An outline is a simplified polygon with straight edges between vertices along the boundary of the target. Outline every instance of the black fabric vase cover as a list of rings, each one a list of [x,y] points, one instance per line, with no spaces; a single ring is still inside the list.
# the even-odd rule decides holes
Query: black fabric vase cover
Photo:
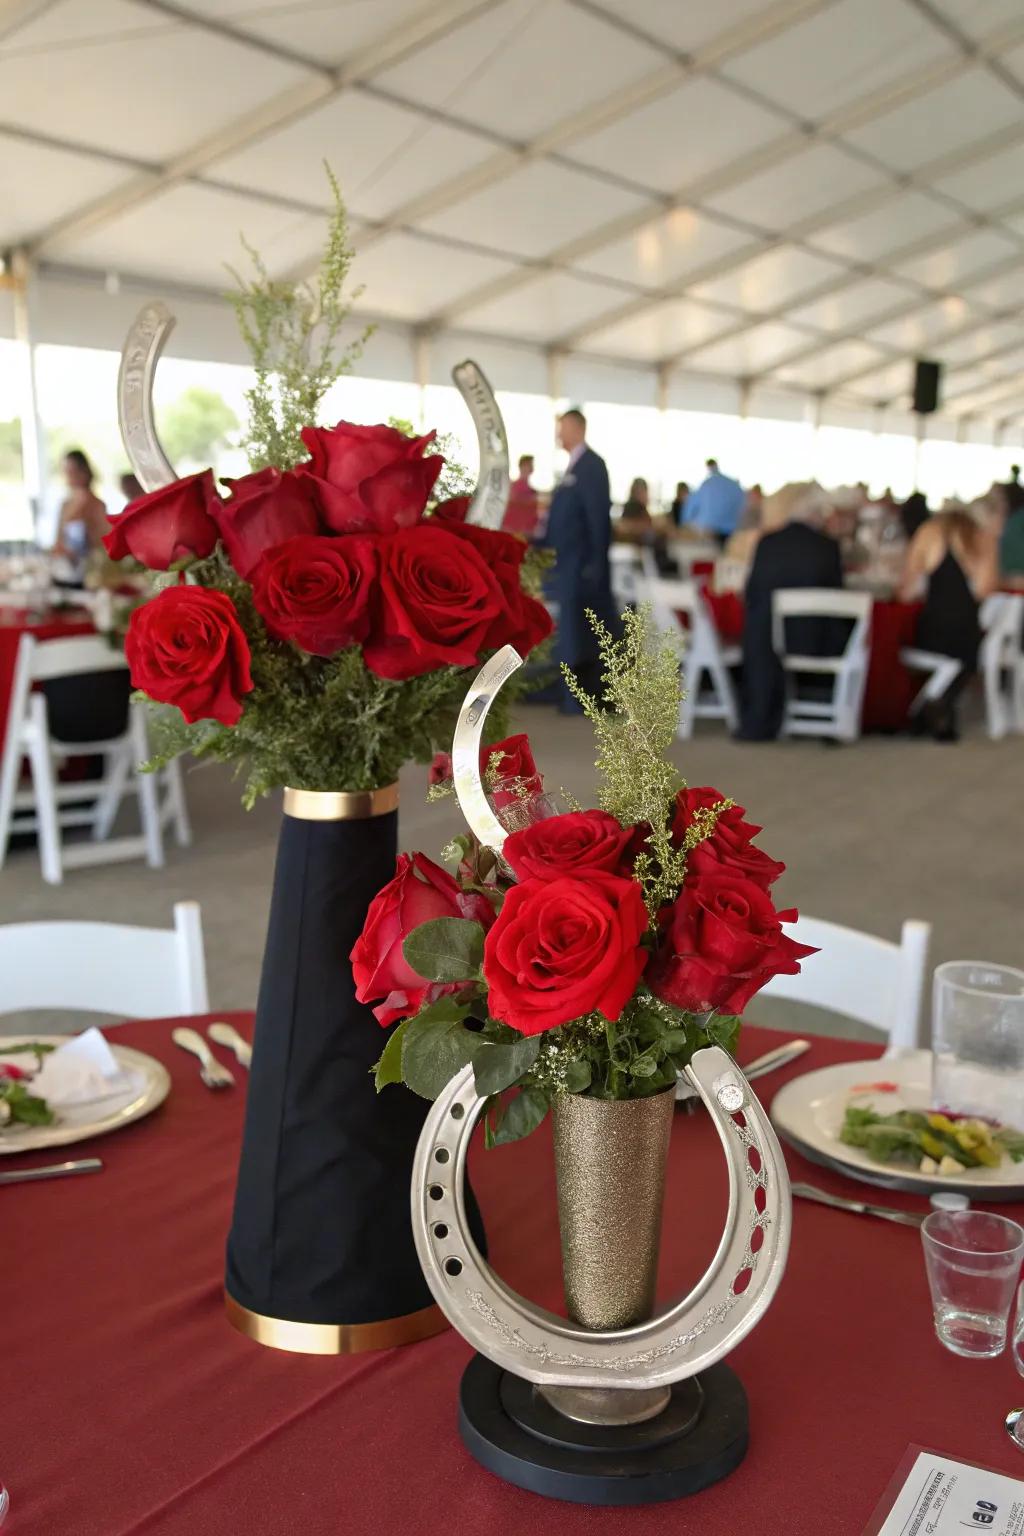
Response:
[[[371,1070],[387,1039],[368,1006],[357,1003],[349,956],[373,898],[395,873],[398,815],[394,811],[367,819],[318,821],[283,816],[259,996],[243,1142],[227,1256],[226,1289],[235,1302],[260,1316],[296,1322],[355,1326],[399,1318],[433,1304],[415,1252],[410,1221],[410,1179],[415,1148],[429,1105],[399,1084],[377,1094]],[[483,1244],[476,1207],[476,1241]]]

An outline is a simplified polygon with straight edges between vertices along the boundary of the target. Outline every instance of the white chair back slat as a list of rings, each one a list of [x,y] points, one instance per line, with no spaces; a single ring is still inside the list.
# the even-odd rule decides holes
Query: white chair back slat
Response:
[[[931,928],[928,923],[908,919],[903,925],[900,944],[823,920],[801,916],[795,924],[786,926],[787,936],[820,950],[802,961],[800,975],[777,975],[762,989],[764,994],[818,1007],[886,1032],[891,1049],[909,1049],[925,1043],[922,1016]]]
[[[98,634],[48,639],[40,641],[31,636],[22,637],[32,642],[29,648],[29,678],[34,681],[52,680],[57,678],[109,671],[127,671],[127,662],[122,651],[115,649]]]
[[[100,922],[27,922],[0,926],[0,1014],[38,1009],[64,1009],[112,1014],[125,1018],[155,1018],[207,1013],[209,1006],[200,909],[196,902],[179,902],[174,907],[175,928],[164,930]]]

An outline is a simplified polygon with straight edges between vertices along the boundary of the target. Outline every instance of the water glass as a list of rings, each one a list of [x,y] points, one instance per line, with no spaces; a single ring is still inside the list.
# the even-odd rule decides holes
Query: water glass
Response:
[[[1011,1347],[1014,1363],[1019,1374],[1024,1375],[1024,1284],[1022,1284],[1018,1293],[1016,1315]]]
[[[1024,971],[1012,967],[971,961],[956,961],[937,966],[933,982],[933,1102],[939,1108],[994,1118],[1024,1130],[1021,1106],[1024,1102]]]
[[[9,1508],[9,1497],[6,1489],[2,1483],[0,1483],[0,1526],[4,1525]]]
[[[964,1357],[997,1357],[1005,1346],[1010,1313],[1024,1258],[1024,1228],[1006,1218],[973,1209],[954,1211],[933,1211],[925,1220],[921,1229],[937,1337],[948,1349]]]

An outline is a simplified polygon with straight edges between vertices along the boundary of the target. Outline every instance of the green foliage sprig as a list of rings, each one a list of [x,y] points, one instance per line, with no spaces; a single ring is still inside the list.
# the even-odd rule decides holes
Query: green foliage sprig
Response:
[[[346,296],[345,288],[355,253],[350,242],[347,212],[336,177],[325,163],[333,200],[327,240],[318,273],[313,282],[272,278],[260,254],[243,238],[242,243],[255,272],[249,279],[230,269],[238,290],[229,295],[243,339],[252,358],[257,380],[245,394],[250,415],[242,440],[253,471],[269,466],[287,470],[308,456],[299,434],[304,426],[316,425],[319,405],[334,381],[352,369],[373,329],[368,325],[360,336],[339,351],[340,331],[362,289]]]

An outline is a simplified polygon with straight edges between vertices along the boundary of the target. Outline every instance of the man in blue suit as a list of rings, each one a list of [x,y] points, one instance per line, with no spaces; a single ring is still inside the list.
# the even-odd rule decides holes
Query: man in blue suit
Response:
[[[568,664],[588,690],[595,693],[598,679],[596,642],[584,611],[591,608],[616,636],[619,622],[610,584],[611,503],[608,472],[604,461],[586,442],[586,419],[579,409],[569,409],[558,420],[558,440],[569,455],[567,470],[552,496],[544,542],[555,551],[556,563],[548,588],[559,609],[556,653],[559,664]],[[566,713],[577,713],[580,709],[562,682],[559,695],[559,709]]]

